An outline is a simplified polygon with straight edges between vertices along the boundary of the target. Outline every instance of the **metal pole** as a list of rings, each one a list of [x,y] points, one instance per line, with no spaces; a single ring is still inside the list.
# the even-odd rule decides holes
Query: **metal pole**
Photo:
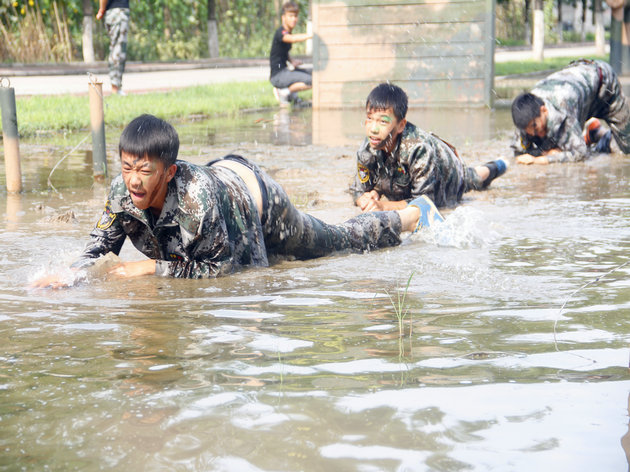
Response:
[[[102,82],[100,82],[90,74],[89,85],[90,116],[93,148],[93,171],[94,179],[101,181],[107,177],[107,161],[105,139],[104,110],[103,105]]]
[[[5,164],[6,184],[8,192],[13,193],[22,192],[21,168],[19,150],[19,140],[16,109],[15,94],[14,89],[10,87],[10,82],[8,78],[0,78],[0,107],[2,114],[2,123],[4,150]]]

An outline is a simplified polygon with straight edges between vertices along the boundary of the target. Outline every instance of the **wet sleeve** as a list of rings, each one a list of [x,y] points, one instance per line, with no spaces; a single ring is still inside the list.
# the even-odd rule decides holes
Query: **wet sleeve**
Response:
[[[523,154],[529,154],[535,157],[539,156],[542,154],[539,148],[528,138],[526,134],[516,131],[512,139],[510,146],[514,152],[514,156],[516,157]]]
[[[118,255],[126,238],[126,235],[120,223],[120,219],[119,215],[111,211],[110,202],[107,201],[103,213],[90,234],[90,240],[78,260],[73,263],[71,267],[76,268],[82,268],[93,264],[96,259],[110,252]]]
[[[169,261],[161,260],[156,261],[156,275],[178,278],[211,278],[230,273],[234,271],[233,249],[223,217],[217,207],[215,206],[206,213],[197,233],[186,248],[187,256],[180,260]]]
[[[557,141],[560,152],[546,155],[550,163],[573,162],[577,162],[585,160],[589,155],[589,151],[582,134],[582,128],[576,119],[571,119],[571,121],[567,121],[565,130]]]
[[[364,144],[357,153],[357,173],[355,177],[355,183],[352,189],[355,201],[363,194],[374,189],[375,183],[375,173],[376,169],[375,162],[375,156],[368,150]]]

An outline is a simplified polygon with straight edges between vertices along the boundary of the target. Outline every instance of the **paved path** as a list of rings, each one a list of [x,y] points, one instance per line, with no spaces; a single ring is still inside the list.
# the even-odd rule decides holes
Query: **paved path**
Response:
[[[128,63],[123,79],[123,89],[129,93],[164,90],[199,85],[207,85],[215,83],[241,81],[256,81],[268,79],[268,61],[264,59],[240,60],[220,59],[186,63],[154,64]],[[88,78],[87,71],[91,70],[97,78],[103,82],[103,89],[106,94],[111,91],[106,64],[100,63],[89,66],[79,63],[69,65],[13,66],[4,66],[0,64],[0,77],[8,77],[16,95],[59,94],[88,94]],[[545,50],[545,57],[581,56],[595,54],[595,45],[581,45],[566,47],[550,47]],[[500,49],[495,52],[495,62],[531,59],[531,49],[509,50]]]
[[[204,85],[216,83],[266,80],[269,74],[268,67],[254,66],[250,67],[239,67],[200,69],[185,69],[177,68],[171,70],[140,72],[126,72],[123,77],[123,90],[129,93],[135,93],[151,91],[168,90],[198,85]],[[57,94],[87,94],[89,79],[87,72],[70,75],[37,75],[9,77],[10,83],[15,90],[16,95]],[[97,73],[93,75],[103,83],[103,92],[111,92],[110,82],[107,73]]]

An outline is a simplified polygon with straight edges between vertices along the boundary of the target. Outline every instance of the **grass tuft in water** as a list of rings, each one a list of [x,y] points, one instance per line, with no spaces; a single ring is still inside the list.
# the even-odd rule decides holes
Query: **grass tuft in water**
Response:
[[[401,339],[404,335],[404,320],[409,313],[409,308],[406,303],[406,298],[410,284],[415,272],[412,272],[407,281],[406,286],[401,296],[401,291],[399,287],[396,291],[396,300],[392,297],[390,293],[386,291],[386,292],[389,297],[393,307],[396,317],[398,321],[399,332],[399,336]],[[412,333],[411,318],[410,321],[410,337]]]

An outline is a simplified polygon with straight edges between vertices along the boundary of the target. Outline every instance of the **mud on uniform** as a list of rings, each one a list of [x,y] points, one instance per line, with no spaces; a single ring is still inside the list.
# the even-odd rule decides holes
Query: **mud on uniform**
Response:
[[[543,100],[548,111],[546,137],[542,138],[528,136],[524,131],[517,131],[511,145],[515,156],[526,153],[536,157],[551,149],[558,148],[561,152],[547,155],[549,162],[569,162],[581,161],[588,157],[590,152],[584,140],[582,133],[585,122],[593,116],[605,120],[610,127],[612,134],[623,153],[630,153],[630,105],[623,93],[616,74],[608,63],[601,61],[580,60],[573,63],[564,69],[550,75],[536,84],[531,93]]]
[[[125,67],[126,59],[127,41],[130,17],[129,0],[109,0],[106,9],[104,19],[107,32],[110,39],[110,46],[108,60],[110,83],[118,88],[122,88],[122,78]]]
[[[399,135],[397,144],[393,152],[389,154],[381,150],[371,149],[367,137],[357,153],[357,175],[354,188],[355,200],[364,193],[374,190],[391,201],[411,200],[421,195],[428,195],[438,207],[454,205],[461,200],[463,193],[472,190],[482,190],[483,183],[475,169],[466,166],[453,147],[434,135],[422,130],[407,122],[403,132]]]
[[[156,275],[189,278],[211,277],[227,274],[246,266],[268,266],[268,255],[291,256],[302,259],[324,256],[340,250],[361,251],[400,244],[401,222],[398,212],[378,212],[362,214],[339,225],[329,225],[296,209],[281,186],[257,166],[239,156],[226,156],[249,167],[257,176],[263,199],[263,213],[259,214],[256,204],[244,181],[233,171],[222,166],[199,166],[183,161],[176,161],[177,171],[169,183],[164,205],[159,218],[154,218],[149,210],[141,210],[134,206],[121,175],[113,180],[105,210],[90,235],[91,239],[80,258],[72,267],[86,267],[97,258],[109,252],[119,253],[127,236],[136,248],[148,257],[156,260]]]

